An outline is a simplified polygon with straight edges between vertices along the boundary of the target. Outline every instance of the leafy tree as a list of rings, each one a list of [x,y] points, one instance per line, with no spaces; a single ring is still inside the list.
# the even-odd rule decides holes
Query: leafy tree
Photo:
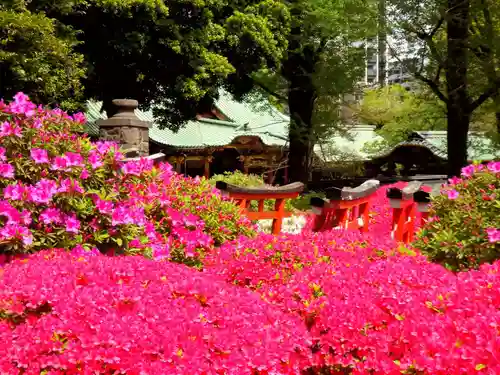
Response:
[[[81,81],[84,75],[83,56],[74,51],[77,41],[73,33],[60,33],[54,20],[41,13],[32,13],[21,4],[9,7],[2,2],[0,6],[0,96],[9,98],[19,91],[28,92],[34,100],[52,105],[59,104],[68,109],[74,108],[82,92]]]
[[[244,76],[264,67],[278,64],[286,48],[287,42],[286,37],[289,27],[289,14],[286,7],[276,0],[235,1],[217,0],[206,2],[194,0],[176,0],[167,2],[165,11],[148,3],[135,3],[128,7],[116,6],[105,8],[99,3],[89,6],[81,6],[66,14],[59,12],[55,15],[61,22],[81,31],[79,38],[82,42],[77,50],[85,56],[88,67],[88,74],[84,82],[86,95],[103,100],[108,113],[113,110],[110,100],[120,97],[133,97],[146,106],[155,104],[154,111],[161,125],[176,130],[200,111],[210,107],[217,96],[219,87],[225,86],[231,89],[240,81],[239,76]]]
[[[336,2],[324,0],[290,0],[286,2],[290,10],[292,26],[288,39],[288,50],[279,69],[268,69],[250,77],[249,85],[254,85],[286,105],[291,118],[289,134],[289,176],[292,181],[307,181],[311,167],[313,145],[341,128],[339,122],[339,111],[342,95],[351,91],[362,75],[365,52],[362,41],[376,33],[376,11],[377,6],[376,2],[357,0],[347,0]]]
[[[7,12],[24,12],[42,17],[53,27],[54,38],[64,41],[67,48],[66,58],[71,51],[79,60],[79,75],[75,77],[75,84],[79,81],[84,96],[102,100],[107,111],[112,112],[111,100],[120,97],[133,97],[145,106],[156,104],[155,111],[162,125],[176,129],[202,109],[211,106],[220,86],[234,87],[240,78],[266,66],[277,66],[287,46],[286,36],[289,29],[289,14],[287,8],[278,1],[270,0],[231,1],[217,0],[206,2],[194,0],[177,0],[165,2],[161,0],[82,0],[57,2],[45,0],[13,0],[4,6]],[[24,55],[16,48],[20,60],[37,49],[27,45]],[[34,95],[29,86],[16,83],[11,86]],[[53,61],[49,61],[47,71],[54,74]],[[39,48],[47,53],[53,49],[46,45]],[[36,82],[40,76],[35,74],[27,82]],[[69,90],[56,89],[62,97]],[[10,33],[10,24],[6,23],[5,33]],[[41,86],[40,91],[44,92],[45,87]]]
[[[391,0],[390,29],[399,39],[418,47],[421,63],[413,70],[413,74],[428,86],[432,91],[446,106],[448,130],[447,135],[449,170],[449,175],[458,175],[461,169],[467,162],[467,137],[473,114],[484,104],[491,100],[499,101],[500,77],[498,73],[498,53],[500,33],[497,26],[500,14],[500,8],[497,2],[489,0]]]

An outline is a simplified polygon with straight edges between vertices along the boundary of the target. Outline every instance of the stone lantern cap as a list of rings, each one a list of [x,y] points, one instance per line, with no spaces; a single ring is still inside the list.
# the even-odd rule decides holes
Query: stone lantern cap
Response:
[[[111,102],[118,108],[116,114],[109,118],[97,121],[97,125],[101,128],[102,127],[123,127],[146,128],[150,128],[151,124],[148,122],[140,120],[135,114],[135,111],[138,107],[138,101],[131,99],[116,99]]]

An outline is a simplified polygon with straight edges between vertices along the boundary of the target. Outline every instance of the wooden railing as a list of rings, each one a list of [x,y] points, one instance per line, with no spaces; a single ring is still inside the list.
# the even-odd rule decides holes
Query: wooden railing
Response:
[[[332,191],[327,197],[329,199],[324,199],[316,197],[311,198],[310,202],[313,209],[314,216],[312,221],[307,229],[317,232],[343,228],[348,229],[360,230],[362,232],[368,231],[369,223],[369,214],[372,200],[380,185],[379,180],[369,180],[354,188],[350,188],[346,187],[342,189]]]
[[[298,182],[278,187],[269,186],[253,188],[242,187],[226,183],[227,182],[219,181],[216,184],[216,188],[236,202],[246,216],[251,220],[264,220],[269,219],[273,220],[272,229],[272,234],[280,234],[284,218],[292,215],[285,210],[285,204],[287,199],[292,199],[298,197],[300,193],[304,190],[304,184]],[[265,211],[265,200],[274,200],[274,210],[270,211]],[[251,209],[251,201],[257,201],[257,212]]]

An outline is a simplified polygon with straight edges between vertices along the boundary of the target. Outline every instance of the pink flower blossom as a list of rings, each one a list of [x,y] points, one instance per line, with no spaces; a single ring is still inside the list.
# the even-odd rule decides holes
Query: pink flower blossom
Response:
[[[6,159],[6,149],[4,147],[0,147],[0,161],[5,161]]]
[[[90,176],[90,175],[87,169],[83,169],[80,174],[80,178],[81,180],[85,180],[89,178]]]
[[[101,255],[98,249],[94,248],[88,250],[83,247],[84,246],[78,245],[76,247],[72,249],[70,253],[74,256],[77,257],[82,257],[97,256]]]
[[[64,171],[68,170],[68,166],[69,167],[67,158],[58,156],[59,157],[55,157],[51,166],[51,169],[57,171]]]
[[[88,157],[88,161],[93,169],[96,169],[102,166],[103,166],[103,164],[101,156],[94,150],[93,150],[89,153]]]
[[[14,178],[14,173],[15,171],[13,166],[7,163],[0,163],[0,177],[10,179]]]
[[[486,231],[488,236],[488,240],[491,244],[492,243],[500,242],[500,230],[495,228],[487,228]]]
[[[59,209],[55,208],[48,208],[46,209],[40,213],[40,220],[45,224],[50,224],[54,223],[57,224],[61,224],[63,220],[63,216],[61,211]]]
[[[452,189],[453,190],[447,190],[447,193],[448,199],[453,200],[454,200],[458,198],[459,194],[456,190]]]
[[[79,113],[75,113],[72,117],[72,119],[76,122],[83,124],[85,124],[87,120],[85,114],[78,112]]]
[[[451,186],[459,184],[462,182],[462,179],[461,179],[457,177],[453,177],[448,180],[448,181]]]
[[[66,227],[66,231],[70,233],[73,233],[78,234],[80,230],[81,223],[80,222],[76,217],[72,215],[73,216],[67,216],[64,221]]]
[[[32,186],[29,189],[29,196],[31,201],[38,203],[49,203],[54,195],[58,193],[58,187],[56,182],[52,180],[42,178],[35,186]]]
[[[60,186],[58,190],[58,192],[63,193],[84,193],[84,189],[77,180],[76,180],[69,178],[65,178],[67,179],[63,179],[60,183]]]
[[[14,125],[7,121],[6,121],[1,124],[0,125],[0,137],[4,137],[15,136],[20,138],[22,137],[22,133],[20,128],[15,125]]]
[[[461,171],[462,176],[466,177],[470,177],[475,173],[475,169],[474,165],[470,165],[465,167],[464,166]]]
[[[67,165],[70,166],[82,167],[83,165],[83,159],[81,155],[77,153],[71,152],[66,152],[64,156],[67,162]]]
[[[500,173],[500,162],[491,162],[487,164],[487,169],[493,173]]]
[[[32,148],[30,151],[31,158],[33,159],[36,164],[50,163],[49,162],[49,157],[47,151],[43,149],[36,148]]]
[[[16,182],[16,183],[8,185],[4,188],[3,193],[4,198],[16,201],[23,200],[25,199],[29,190],[26,186],[19,182]]]

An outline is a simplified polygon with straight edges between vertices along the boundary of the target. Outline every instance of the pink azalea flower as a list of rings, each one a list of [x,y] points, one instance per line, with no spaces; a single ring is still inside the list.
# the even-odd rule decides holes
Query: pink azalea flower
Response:
[[[6,159],[6,149],[2,147],[0,147],[0,161],[5,161]]]
[[[91,165],[92,169],[96,169],[102,166],[103,164],[101,156],[94,150],[93,150],[89,153],[88,157],[88,161]]]
[[[59,186],[58,192],[65,193],[84,193],[84,189],[83,188],[77,180],[69,179],[71,178],[65,178],[67,179],[63,179],[60,183],[60,188]]]
[[[86,117],[84,113],[78,112],[72,116],[73,121],[83,124],[87,123],[86,122]]]
[[[491,162],[487,164],[487,169],[493,173],[500,173],[500,162]]]
[[[41,179],[36,185],[29,188],[29,192],[28,194],[31,201],[38,203],[49,203],[52,198],[58,191],[57,183],[55,181],[47,179]]]
[[[62,214],[60,210],[56,208],[48,208],[41,212],[40,216],[40,220],[45,224],[53,224],[51,223],[59,224],[63,222],[62,218],[63,218]]]
[[[466,177],[470,177],[475,173],[475,169],[474,165],[470,165],[465,167],[464,166],[461,171],[462,176]]]
[[[58,171],[59,170],[67,170],[69,165],[68,166],[68,161],[65,157],[61,157],[57,156],[59,157],[55,157],[51,166],[51,169],[54,170]]]
[[[1,124],[0,125],[0,137],[16,136],[17,137],[21,138],[22,137],[22,133],[20,128],[14,125],[7,121],[6,121]]]
[[[67,165],[70,166],[74,166],[79,167],[83,166],[83,159],[81,155],[77,153],[70,152],[66,152],[64,157],[67,161]]]
[[[448,190],[447,193],[448,199],[453,200],[457,199],[459,195],[459,193],[455,190]]]
[[[36,148],[32,148],[30,151],[31,158],[33,159],[36,164],[50,163],[49,162],[49,157],[47,151],[43,149]]]
[[[491,228],[486,229],[486,231],[488,236],[488,240],[491,244],[492,243],[500,242],[500,231],[499,229]]]
[[[67,216],[64,221],[66,226],[66,231],[70,233],[74,233],[77,234],[79,233],[81,224],[79,220],[74,216]]]
[[[15,183],[7,186],[6,186],[3,191],[4,198],[17,201],[23,200],[28,192],[28,189],[22,183],[18,182]]]
[[[449,179],[448,180],[449,184],[453,186],[454,185],[460,184],[463,180],[457,177],[453,177]]]
[[[0,177],[10,179],[14,178],[14,168],[12,165],[5,163],[0,163]]]
[[[101,254],[98,249],[94,248],[88,250],[83,247],[84,246],[78,245],[76,247],[72,249],[70,253],[71,253],[72,256],[81,257],[97,256],[101,255]]]
[[[89,178],[90,176],[90,175],[87,169],[83,169],[80,174],[80,179],[84,180]]]

